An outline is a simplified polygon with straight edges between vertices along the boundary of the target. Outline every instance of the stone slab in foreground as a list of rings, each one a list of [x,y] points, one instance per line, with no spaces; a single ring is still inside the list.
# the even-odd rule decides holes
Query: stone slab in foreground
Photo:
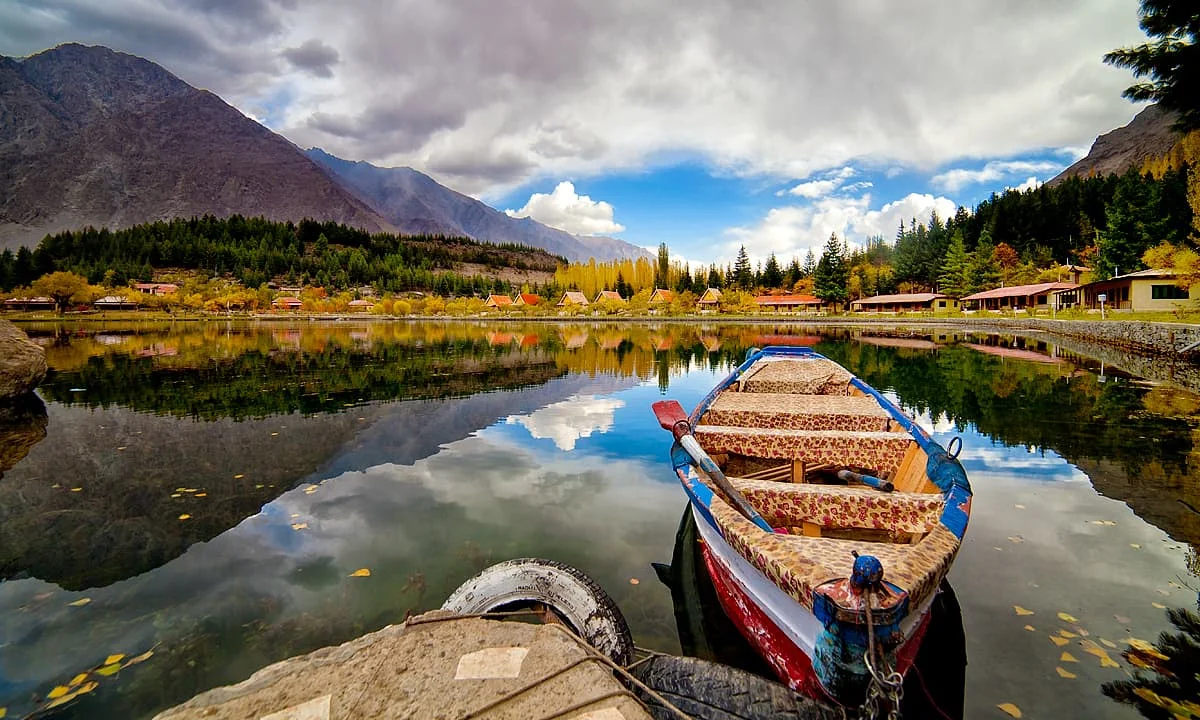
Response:
[[[480,718],[521,720],[546,717],[577,707],[560,717],[582,720],[646,720],[650,717],[638,702],[623,694],[582,706],[586,701],[623,690],[610,669],[592,661],[565,668],[588,654],[587,648],[558,627],[472,618],[425,622],[450,615],[439,610],[416,618],[416,623],[390,626],[336,647],[329,647],[267,666],[240,684],[213,689],[156,716],[156,720],[204,719],[209,720],[347,720],[351,718],[463,718],[544,677],[559,674],[532,689],[476,716]]]

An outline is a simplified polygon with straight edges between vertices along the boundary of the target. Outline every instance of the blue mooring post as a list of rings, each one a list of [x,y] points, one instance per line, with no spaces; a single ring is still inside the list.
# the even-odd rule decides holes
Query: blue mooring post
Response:
[[[881,562],[875,557],[870,555],[861,555],[856,557],[853,567],[850,583],[852,588],[859,592],[864,591],[875,586],[882,581],[883,569]]]

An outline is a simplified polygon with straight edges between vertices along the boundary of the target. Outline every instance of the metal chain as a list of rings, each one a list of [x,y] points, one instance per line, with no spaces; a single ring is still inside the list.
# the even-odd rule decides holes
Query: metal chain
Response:
[[[887,720],[900,720],[900,705],[903,695],[903,676],[890,667],[887,661],[885,651],[876,648],[874,632],[873,611],[870,598],[871,590],[863,592],[868,634],[868,648],[864,656],[866,666],[871,676],[867,689],[866,697],[858,715],[863,720],[878,720],[881,700],[886,701],[888,708]],[[877,653],[881,672],[876,670],[872,660]]]

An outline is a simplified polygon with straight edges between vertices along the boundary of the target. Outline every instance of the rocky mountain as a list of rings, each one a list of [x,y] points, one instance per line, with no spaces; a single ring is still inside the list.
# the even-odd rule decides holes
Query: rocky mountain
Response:
[[[288,141],[250,119],[213,94],[193,88],[152,62],[105,48],[68,44],[22,59],[0,57],[0,246],[34,245],[47,233],[89,225],[115,227],[178,216],[239,214],[283,220],[308,217],[345,223],[373,231],[389,231],[390,225],[355,196],[338,185]]]
[[[1129,124],[1101,135],[1095,140],[1087,155],[1048,182],[1054,184],[1069,177],[1078,176],[1086,178],[1095,175],[1122,174],[1130,167],[1139,166],[1148,158],[1165,155],[1179,139],[1179,134],[1172,129],[1174,114],[1151,104],[1137,114]]]
[[[456,235],[465,235],[478,240],[496,243],[516,243],[538,247],[574,261],[585,261],[590,257],[605,260],[653,256],[644,249],[621,240],[607,237],[579,236],[547,226],[529,218],[513,218],[475,199],[441,185],[427,175],[408,167],[383,168],[364,162],[353,162],[336,157],[319,148],[311,148],[305,152],[308,157],[327,169],[347,190],[351,191],[402,232]]]

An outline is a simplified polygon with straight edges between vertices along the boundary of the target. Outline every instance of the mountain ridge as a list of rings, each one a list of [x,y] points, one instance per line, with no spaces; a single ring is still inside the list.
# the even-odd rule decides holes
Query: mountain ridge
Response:
[[[1143,108],[1128,124],[1097,136],[1087,154],[1046,183],[1052,185],[1071,177],[1086,178],[1099,175],[1120,174],[1132,167],[1140,167],[1145,160],[1164,155],[1170,151],[1181,136],[1171,127],[1175,119],[1175,114],[1154,105]]]
[[[649,251],[619,239],[596,236],[578,236],[557,228],[550,227],[531,218],[515,218],[476,199],[442,185],[428,175],[409,167],[380,167],[364,161],[352,161],[337,157],[320,148],[313,147],[303,151],[309,158],[329,171],[335,179],[402,232],[460,234],[478,240],[496,243],[514,242],[539,247],[573,261],[585,261],[592,256],[599,260],[653,258]]]

